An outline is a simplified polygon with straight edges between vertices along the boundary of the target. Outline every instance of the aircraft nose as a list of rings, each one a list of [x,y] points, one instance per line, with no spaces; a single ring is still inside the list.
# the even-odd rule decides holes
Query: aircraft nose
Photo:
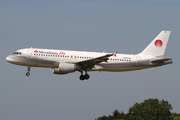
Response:
[[[8,63],[10,59],[8,55],[6,58],[6,61],[8,61]]]
[[[13,58],[12,60],[12,57],[8,56],[6,57],[6,61],[11,62],[12,62]]]

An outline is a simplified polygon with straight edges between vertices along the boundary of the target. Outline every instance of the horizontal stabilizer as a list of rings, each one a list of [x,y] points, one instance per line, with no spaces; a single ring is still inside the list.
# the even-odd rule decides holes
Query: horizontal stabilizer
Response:
[[[165,59],[160,59],[150,61],[153,63],[163,63],[167,61],[172,60],[172,58],[167,58]]]

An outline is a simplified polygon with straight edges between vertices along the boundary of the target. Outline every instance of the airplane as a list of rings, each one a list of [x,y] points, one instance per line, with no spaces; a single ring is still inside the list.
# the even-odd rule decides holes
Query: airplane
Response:
[[[48,49],[30,48],[20,49],[16,51],[11,55],[7,56],[6,59],[8,62],[13,64],[22,66],[26,66],[28,71],[25,76],[30,76],[30,68],[33,67],[37,67],[52,68],[54,74],[58,74],[61,75],[71,73],[77,71],[79,71],[81,74],[79,78],[83,81],[83,80],[87,80],[91,77],[87,74],[87,72],[92,71],[100,71],[116,72],[131,71],[145,69],[170,64],[172,63],[172,58],[163,58],[164,53],[166,48],[171,31],[161,31],[157,36],[141,53],[133,55],[134,54],[117,54],[117,52],[113,53],[95,52],[78,51],[62,50]],[[85,74],[82,73],[85,72]]]

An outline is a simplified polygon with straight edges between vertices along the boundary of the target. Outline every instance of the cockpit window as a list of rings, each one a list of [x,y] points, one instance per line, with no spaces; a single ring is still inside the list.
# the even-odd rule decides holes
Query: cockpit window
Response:
[[[15,52],[12,54],[16,54],[21,55],[21,52]]]

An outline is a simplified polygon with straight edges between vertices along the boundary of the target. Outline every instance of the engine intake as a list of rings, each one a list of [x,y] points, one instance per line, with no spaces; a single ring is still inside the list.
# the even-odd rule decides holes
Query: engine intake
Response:
[[[70,73],[75,72],[75,64],[65,63],[60,63],[58,68],[53,68],[53,73],[56,74],[66,74]]]

